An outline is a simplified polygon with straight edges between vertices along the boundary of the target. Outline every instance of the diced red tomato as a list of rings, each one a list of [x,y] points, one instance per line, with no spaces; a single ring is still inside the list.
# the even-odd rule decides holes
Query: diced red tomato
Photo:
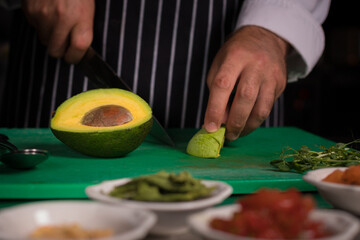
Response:
[[[231,220],[223,220],[217,217],[211,221],[210,226],[215,229],[242,236],[269,239],[295,239],[307,235],[306,239],[311,239],[323,237],[329,235],[324,229],[323,224],[319,222],[314,222],[308,219],[308,215],[315,207],[315,201],[309,196],[304,196],[297,190],[293,188],[286,191],[281,191],[273,189],[261,189],[256,193],[248,196],[239,200],[242,209],[238,212],[235,212]]]

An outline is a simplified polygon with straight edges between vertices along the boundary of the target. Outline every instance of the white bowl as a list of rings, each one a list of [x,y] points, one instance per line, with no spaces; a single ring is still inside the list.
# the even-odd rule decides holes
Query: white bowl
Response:
[[[205,239],[218,240],[255,240],[255,238],[237,236],[232,234],[223,232],[212,228],[208,225],[213,218],[218,217],[226,219],[230,219],[233,213],[239,209],[239,204],[232,204],[213,208],[191,215],[188,220],[189,224],[194,233],[196,233]],[[351,240],[356,236],[360,228],[360,226],[357,218],[345,212],[338,210],[334,210],[316,209],[311,212],[310,218],[314,220],[321,220],[326,226],[330,230],[335,234],[326,238],[316,239],[319,240]],[[262,239],[256,238],[256,240],[260,240]]]
[[[57,226],[67,224],[77,224],[86,229],[111,229],[115,234],[110,238],[105,238],[108,240],[126,240],[141,239],[145,237],[156,221],[156,217],[153,213],[146,211],[142,211],[131,209],[120,208],[91,201],[79,201],[65,200],[57,201],[43,201],[32,203],[23,204],[8,208],[0,211],[0,239],[4,239],[9,240],[28,239],[30,233],[39,227],[45,225]]]
[[[342,209],[350,212],[356,215],[360,215],[360,186],[349,185],[345,184],[340,184],[322,181],[324,178],[337,169],[343,171],[347,169],[346,167],[337,167],[333,168],[326,168],[315,170],[309,171],[302,177],[305,181],[315,186],[322,197],[328,202],[336,208]]]
[[[149,202],[129,200],[114,197],[107,195],[117,186],[122,185],[132,180],[129,178],[125,178],[123,179],[105,181],[99,184],[87,187],[85,191],[88,197],[100,201],[128,208],[143,209],[149,210],[153,212],[157,215],[157,222],[150,232],[157,235],[167,235],[182,234],[188,230],[187,222],[187,218],[189,215],[213,206],[222,202],[232,194],[232,187],[224,182],[218,181],[209,181],[203,180],[202,183],[207,186],[217,186],[216,191],[215,189],[209,197],[196,200],[183,202]]]

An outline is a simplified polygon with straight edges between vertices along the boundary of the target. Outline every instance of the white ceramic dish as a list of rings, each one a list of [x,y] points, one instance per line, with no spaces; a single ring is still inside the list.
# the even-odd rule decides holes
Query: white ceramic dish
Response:
[[[153,213],[146,211],[141,211],[133,209],[128,209],[116,207],[92,201],[79,201],[64,200],[60,201],[43,201],[19,205],[5,209],[0,211],[0,239],[9,240],[28,239],[30,233],[39,227],[45,225],[57,226],[67,224],[77,224],[86,229],[111,229],[115,234],[110,238],[102,238],[108,240],[132,240],[144,238],[156,222],[156,217]]]
[[[147,202],[128,200],[118,198],[107,195],[113,188],[131,181],[130,177],[122,179],[106,181],[99,184],[87,187],[85,191],[88,197],[100,201],[128,208],[143,209],[149,210],[153,212],[157,215],[157,224],[149,231],[153,234],[162,235],[167,235],[180,234],[186,232],[188,229],[187,222],[187,218],[189,215],[213,206],[222,202],[232,194],[232,187],[224,182],[218,181],[203,181],[201,182],[207,186],[217,186],[217,189],[213,191],[211,195],[208,197],[196,200],[184,202]]]
[[[309,171],[302,177],[305,181],[315,186],[322,197],[332,205],[336,208],[348,211],[356,215],[360,216],[360,186],[341,184],[326,182],[322,181],[324,178],[334,171],[338,169],[342,171],[346,170],[346,167],[336,167],[334,168],[326,168],[315,170]]]
[[[216,217],[220,217],[226,219],[230,219],[232,215],[235,211],[239,209],[239,204],[232,204],[208,209],[199,213],[196,213],[190,216],[188,220],[189,225],[195,234],[199,234],[202,238],[212,240],[255,240],[255,238],[243,237],[237,236],[213,229],[209,226],[209,222]],[[334,235],[330,237],[318,239],[316,240],[352,240],[357,234],[360,228],[360,226],[357,218],[345,212],[338,210],[326,210],[316,209],[310,214],[310,218],[314,220],[320,220],[324,222],[326,226],[334,232]],[[256,240],[262,240],[257,238]]]

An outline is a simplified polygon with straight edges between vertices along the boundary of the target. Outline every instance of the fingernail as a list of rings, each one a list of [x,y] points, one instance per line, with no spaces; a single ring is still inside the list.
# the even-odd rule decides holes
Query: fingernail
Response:
[[[238,138],[238,134],[236,134],[231,132],[226,134],[226,138],[231,141],[236,140]]]
[[[214,132],[218,130],[217,126],[214,122],[210,122],[210,123],[206,125],[206,130],[209,132]]]

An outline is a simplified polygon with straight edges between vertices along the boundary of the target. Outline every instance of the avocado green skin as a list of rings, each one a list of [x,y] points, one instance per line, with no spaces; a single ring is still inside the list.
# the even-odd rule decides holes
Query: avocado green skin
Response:
[[[203,158],[216,158],[220,156],[219,154],[222,147],[224,143],[225,137],[225,127],[219,127],[221,128],[217,131],[212,133],[208,133],[205,129],[200,129],[190,140],[187,146],[186,152],[190,155]]]
[[[138,126],[133,126],[128,129],[123,129],[111,131],[102,132],[100,131],[84,133],[82,132],[75,132],[61,131],[51,128],[52,131],[55,136],[66,145],[74,150],[83,154],[95,157],[108,158],[122,157],[133,151],[141,145],[145,138],[152,128],[153,120],[151,117],[148,121]]]

